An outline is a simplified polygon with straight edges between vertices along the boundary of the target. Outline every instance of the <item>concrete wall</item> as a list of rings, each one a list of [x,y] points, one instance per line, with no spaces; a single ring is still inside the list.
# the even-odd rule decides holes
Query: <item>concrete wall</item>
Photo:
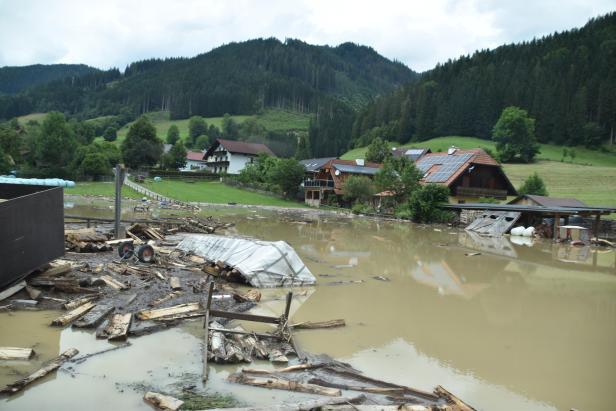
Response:
[[[253,157],[242,154],[232,153],[228,153],[229,162],[229,166],[227,172],[229,174],[239,174],[241,170],[243,170],[247,164],[249,164]]]

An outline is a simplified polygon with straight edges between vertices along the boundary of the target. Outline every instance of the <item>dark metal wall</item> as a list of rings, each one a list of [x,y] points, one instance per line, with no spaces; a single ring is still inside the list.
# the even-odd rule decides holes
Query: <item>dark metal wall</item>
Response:
[[[11,184],[0,184],[0,200],[8,200],[0,202],[0,288],[4,287],[54,259],[64,255],[64,230],[63,189],[59,187],[35,186]]]

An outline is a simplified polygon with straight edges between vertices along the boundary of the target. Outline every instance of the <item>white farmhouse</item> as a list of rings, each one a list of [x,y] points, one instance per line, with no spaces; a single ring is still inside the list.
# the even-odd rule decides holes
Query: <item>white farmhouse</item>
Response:
[[[181,171],[196,171],[206,169],[207,167],[206,161],[204,159],[204,151],[188,151],[186,155],[186,163],[184,167],[179,169]]]
[[[217,173],[238,174],[246,165],[253,162],[258,155],[263,153],[271,156],[275,156],[273,152],[265,145],[260,143],[251,143],[239,141],[221,139],[217,139],[213,145],[207,150],[203,157],[210,172]]]

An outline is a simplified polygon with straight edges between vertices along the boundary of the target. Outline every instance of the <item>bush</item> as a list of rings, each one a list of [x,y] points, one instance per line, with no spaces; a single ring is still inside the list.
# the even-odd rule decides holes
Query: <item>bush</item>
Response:
[[[104,131],[103,136],[104,140],[110,142],[114,142],[117,138],[117,129],[111,126]]]
[[[539,151],[539,146],[537,143],[535,135],[535,120],[529,117],[527,111],[515,106],[511,106],[505,108],[493,129],[493,138],[496,142],[496,149],[502,162],[508,162],[516,160],[520,160],[527,163],[531,162]]]
[[[538,174],[536,172],[528,177],[520,188],[517,190],[520,195],[528,194],[533,195],[548,196],[548,192],[546,188],[545,184]]]
[[[368,177],[362,176],[357,176],[353,175],[346,179],[343,185],[343,199],[348,200],[362,202],[369,200],[375,192],[374,186],[372,182]]]
[[[356,203],[352,206],[351,210],[353,214],[368,214],[376,212],[373,208],[360,202]]]
[[[409,209],[413,220],[417,222],[428,223],[436,222],[440,223],[449,221],[453,216],[450,212],[438,208],[438,204],[448,203],[449,195],[449,189],[445,186],[434,184],[427,184],[414,191],[409,201]]]

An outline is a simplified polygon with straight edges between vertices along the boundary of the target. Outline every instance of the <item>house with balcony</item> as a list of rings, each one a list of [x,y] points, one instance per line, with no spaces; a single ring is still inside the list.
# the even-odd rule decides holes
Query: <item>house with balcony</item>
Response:
[[[318,207],[331,196],[342,197],[344,183],[351,175],[362,175],[372,179],[379,170],[382,164],[366,162],[362,159],[354,160],[342,160],[334,158],[319,158],[315,159],[302,160],[301,162],[306,169],[305,179],[303,184],[305,203],[314,207]]]
[[[450,201],[456,203],[473,202],[486,197],[503,200],[518,193],[504,172],[500,164],[482,149],[463,150],[453,147],[446,152],[426,153],[417,160],[416,165],[424,174],[420,182],[425,184],[430,183],[445,185],[450,189]]]
[[[217,139],[214,143],[205,153],[202,158],[204,159],[209,171],[218,174],[226,173],[227,174],[238,174],[245,168],[247,164],[253,163],[256,157],[260,154],[266,154],[271,156],[275,156],[271,149],[264,144],[222,139]]]

